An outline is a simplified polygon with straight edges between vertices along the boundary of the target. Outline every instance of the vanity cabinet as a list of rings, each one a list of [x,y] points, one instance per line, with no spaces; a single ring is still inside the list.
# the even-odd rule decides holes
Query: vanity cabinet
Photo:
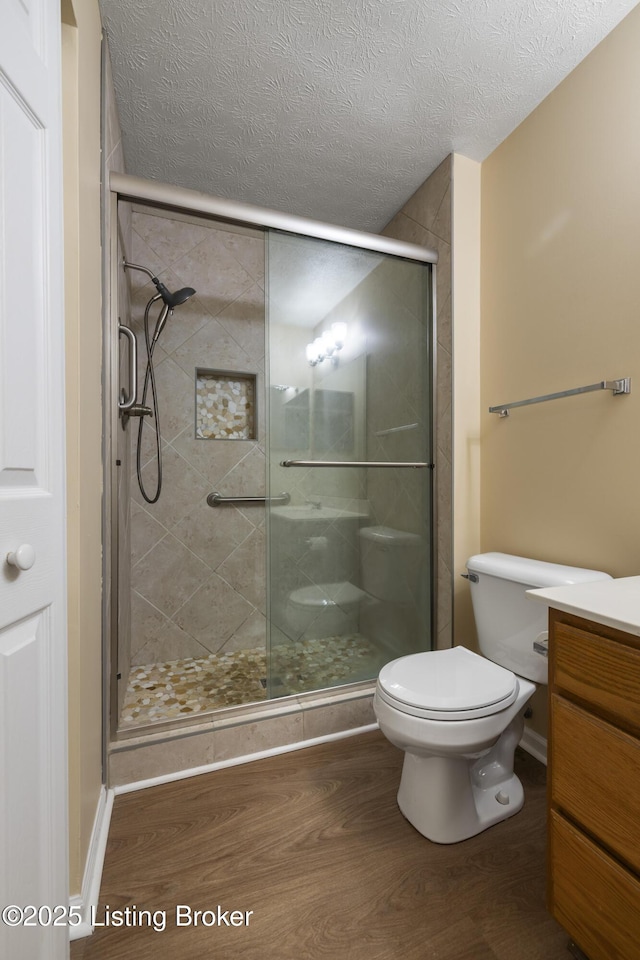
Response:
[[[550,609],[549,696],[550,717],[548,775],[549,823],[548,897],[550,911],[590,960],[637,960],[640,956],[640,637],[555,609]]]

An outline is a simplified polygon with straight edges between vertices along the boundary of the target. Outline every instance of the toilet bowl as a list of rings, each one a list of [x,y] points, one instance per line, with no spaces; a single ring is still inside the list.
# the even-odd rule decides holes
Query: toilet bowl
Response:
[[[289,627],[296,637],[304,636],[309,639],[317,639],[335,635],[341,635],[357,632],[359,605],[365,595],[362,590],[349,582],[339,582],[310,585],[292,590],[287,600],[287,620]]]
[[[609,579],[608,574],[495,553],[473,556],[467,563],[474,614],[482,656],[462,646],[413,654],[388,662],[379,674],[374,697],[374,710],[382,733],[405,754],[397,800],[401,812],[424,837],[441,844],[462,841],[519,812],[524,802],[523,788],[513,768],[515,750],[523,734],[525,706],[539,683],[547,683],[547,660],[537,649],[546,634],[546,610],[526,598],[527,588]]]
[[[461,841],[518,812],[525,801],[522,786],[513,772],[513,754],[523,732],[525,704],[536,689],[534,684],[490,662],[461,646],[434,652],[439,660],[434,678],[431,653],[413,654],[386,665],[380,673],[374,699],[374,709],[381,730],[392,743],[406,752],[397,800],[400,810],[419,832],[435,842],[450,843]],[[483,673],[486,665],[500,672],[488,677]],[[398,682],[398,672],[406,672],[406,683]]]

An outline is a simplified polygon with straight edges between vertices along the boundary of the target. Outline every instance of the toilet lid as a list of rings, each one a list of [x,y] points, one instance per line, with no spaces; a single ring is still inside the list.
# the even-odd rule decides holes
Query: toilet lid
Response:
[[[415,709],[432,711],[447,719],[459,718],[461,712],[475,711],[492,713],[511,705],[518,692],[517,678],[512,672],[460,646],[454,648],[415,654],[397,659],[385,665],[379,675],[378,682],[387,699],[398,701],[398,709],[406,704],[406,712],[411,712]]]
[[[294,590],[290,595],[290,600],[295,604],[306,607],[315,607],[338,606],[356,603],[366,595],[357,587],[349,582],[340,582],[332,583],[311,585]]]

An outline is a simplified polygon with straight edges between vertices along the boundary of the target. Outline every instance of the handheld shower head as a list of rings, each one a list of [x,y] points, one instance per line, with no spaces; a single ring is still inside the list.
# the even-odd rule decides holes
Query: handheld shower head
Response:
[[[172,294],[163,283],[153,276],[152,281],[156,287],[165,304],[171,309],[186,302],[190,297],[194,295],[196,291],[192,288],[188,287],[182,288]]]
[[[197,292],[192,288],[188,287],[182,288],[174,293],[171,293],[161,281],[146,267],[123,260],[123,265],[125,269],[131,269],[138,270],[145,273],[150,277],[165,305],[171,309],[182,304]]]
[[[162,311],[158,319],[151,343],[155,344],[163,330],[169,315],[173,313],[174,307],[181,305],[192,296],[195,292],[194,288],[186,287],[181,289],[172,294],[167,289],[161,282],[153,280],[158,290],[158,294],[154,299],[161,297],[164,304]]]

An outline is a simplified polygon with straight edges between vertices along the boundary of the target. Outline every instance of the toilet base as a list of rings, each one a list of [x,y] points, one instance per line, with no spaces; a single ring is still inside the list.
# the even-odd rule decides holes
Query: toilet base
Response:
[[[431,841],[444,844],[460,842],[519,812],[524,802],[524,792],[520,781],[513,771],[513,753],[522,732],[523,722],[521,714],[507,728],[494,746],[479,759],[449,756],[424,756],[406,752],[397,799],[399,808],[408,821],[424,836]]]

